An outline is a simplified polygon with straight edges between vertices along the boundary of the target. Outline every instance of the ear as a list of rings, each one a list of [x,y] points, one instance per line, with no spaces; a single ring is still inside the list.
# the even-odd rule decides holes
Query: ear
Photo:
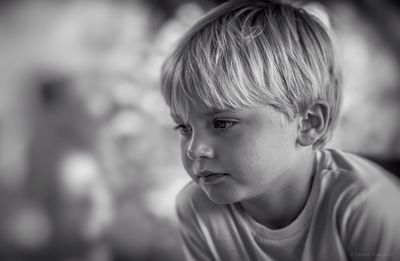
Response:
[[[330,115],[330,106],[325,102],[317,102],[309,107],[300,117],[299,127],[298,134],[297,143],[302,146],[308,146],[312,145],[322,137],[326,133],[327,129],[327,123],[329,119]]]

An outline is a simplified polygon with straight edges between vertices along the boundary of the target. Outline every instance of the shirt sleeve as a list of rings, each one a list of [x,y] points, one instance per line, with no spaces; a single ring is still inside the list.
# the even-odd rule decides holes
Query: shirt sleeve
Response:
[[[209,261],[213,259],[211,252],[207,245],[204,233],[202,233],[201,226],[201,222],[197,214],[192,199],[193,195],[188,195],[188,187],[185,187],[178,196],[176,200],[176,209],[178,220],[179,229],[182,246],[186,261]]]
[[[400,191],[399,187],[392,184],[389,186],[381,184],[377,186],[361,193],[350,203],[348,210],[348,219],[346,235],[344,241],[345,247],[349,260],[354,261],[379,261],[400,260]]]

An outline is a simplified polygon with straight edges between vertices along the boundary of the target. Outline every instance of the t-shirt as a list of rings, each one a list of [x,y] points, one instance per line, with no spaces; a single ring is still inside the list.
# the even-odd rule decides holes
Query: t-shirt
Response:
[[[227,204],[217,204],[212,202],[196,183],[192,182],[185,186],[179,194],[176,203],[180,232],[185,255],[188,260],[242,261],[269,260],[339,261],[350,260],[400,260],[400,186],[399,179],[375,164],[355,155],[334,150],[317,151],[317,163],[310,193],[304,208],[295,220],[283,228],[274,230],[260,224],[247,214],[239,203]]]

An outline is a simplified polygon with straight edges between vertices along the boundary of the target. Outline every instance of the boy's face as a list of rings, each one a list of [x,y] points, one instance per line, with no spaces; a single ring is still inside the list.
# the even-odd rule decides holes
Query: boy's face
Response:
[[[256,198],[271,190],[275,190],[283,187],[296,171],[296,151],[297,129],[296,120],[285,124],[274,109],[268,106],[232,111],[212,111],[204,107],[192,104],[190,108],[187,123],[176,117],[173,117],[177,124],[177,128],[181,133],[181,155],[184,167],[193,180],[203,189],[210,199],[217,203],[232,203]]]

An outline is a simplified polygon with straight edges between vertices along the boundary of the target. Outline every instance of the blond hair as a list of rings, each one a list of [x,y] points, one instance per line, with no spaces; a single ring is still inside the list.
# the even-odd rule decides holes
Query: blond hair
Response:
[[[331,136],[337,121],[341,102],[341,79],[333,44],[328,31],[319,20],[299,7],[276,1],[232,1],[221,5],[212,10],[193,26],[180,42],[175,50],[164,63],[162,71],[162,93],[173,114],[186,118],[189,104],[196,100],[213,109],[226,110],[253,107],[257,105],[269,105],[286,116],[286,120],[292,120],[298,115],[305,112],[313,103],[324,101],[330,105],[330,116],[327,120],[327,131],[314,145],[319,146],[325,144]]]

